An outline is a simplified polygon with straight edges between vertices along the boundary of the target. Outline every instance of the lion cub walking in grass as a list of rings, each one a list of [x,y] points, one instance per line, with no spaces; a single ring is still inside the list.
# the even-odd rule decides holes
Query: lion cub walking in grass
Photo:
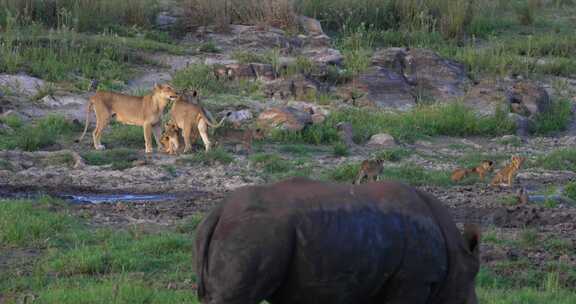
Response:
[[[179,147],[179,129],[177,125],[172,122],[170,122],[165,125],[164,132],[160,141],[162,145],[165,152],[169,154],[177,154]]]
[[[151,94],[142,97],[125,95],[118,93],[102,91],[97,91],[95,95],[90,98],[86,113],[86,119],[84,132],[76,142],[80,142],[86,134],[88,128],[90,112],[93,108],[96,116],[96,127],[93,133],[93,140],[94,148],[98,150],[102,150],[106,148],[101,142],[101,138],[103,131],[109,123],[112,116],[115,115],[117,121],[125,124],[143,126],[146,151],[147,154],[153,151],[151,138],[153,133],[159,150],[161,146],[160,140],[161,134],[161,117],[165,108],[170,101],[176,100],[177,94],[171,86],[167,85],[155,85]]]
[[[383,171],[383,159],[376,159],[374,160],[364,160],[361,165],[359,172],[353,184],[360,184],[365,178],[367,182],[377,181],[379,180],[379,176]]]
[[[483,160],[480,165],[474,168],[468,169],[459,168],[453,171],[451,176],[451,180],[456,183],[459,182],[467,176],[471,174],[477,174],[482,182],[485,176],[486,175],[493,170],[493,161],[489,160]]]
[[[491,183],[492,186],[504,186],[508,187],[512,186],[513,178],[522,165],[526,159],[525,157],[517,156],[512,156],[511,162],[497,173],[493,179]]]
[[[264,130],[260,128],[248,128],[246,129],[226,129],[220,137],[219,141],[226,143],[230,143],[240,145],[242,145],[242,149],[248,153],[252,153],[252,144],[254,140],[262,140],[265,136]],[[235,150],[238,152],[238,149]]]

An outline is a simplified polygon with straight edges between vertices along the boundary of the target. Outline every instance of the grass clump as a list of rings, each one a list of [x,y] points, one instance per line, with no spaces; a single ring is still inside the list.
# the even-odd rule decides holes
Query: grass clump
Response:
[[[95,279],[90,280],[85,279],[78,282],[68,281],[59,282],[39,292],[38,297],[42,299],[42,303],[50,304],[101,303],[125,303],[130,304],[145,303],[156,304],[179,303],[191,303],[195,304],[199,303],[196,297],[192,291],[182,290],[168,290],[155,285],[140,278],[127,276],[113,277],[115,278]]]
[[[251,163],[256,167],[262,169],[265,173],[270,174],[280,173],[285,172],[291,169],[291,163],[287,160],[276,154],[269,154],[263,153],[261,154],[256,154],[251,157]]]
[[[222,29],[226,29],[231,24],[268,25],[290,29],[296,29],[296,17],[292,0],[241,0],[237,1],[215,0],[182,0],[185,16],[185,23],[186,27],[196,28],[200,26],[215,25]]]
[[[225,81],[218,80],[214,74],[213,66],[202,64],[193,64],[186,68],[176,72],[173,77],[172,83],[177,90],[184,90],[186,89],[199,91],[201,95],[208,95],[216,93],[222,93],[227,92],[227,87]]]
[[[385,167],[381,178],[403,182],[414,186],[427,185],[447,186],[451,184],[450,173],[445,171],[431,170],[415,165],[402,165],[398,167]]]
[[[391,149],[387,149],[376,154],[374,158],[392,162],[398,162],[405,158],[410,156],[413,153],[410,150],[402,148],[393,148]]]
[[[563,170],[576,171],[576,149],[560,149],[552,152],[546,155],[541,156],[536,160],[535,165],[542,168],[549,170]]]
[[[112,122],[110,126],[109,132],[103,135],[102,138],[104,145],[111,148],[142,148],[145,144],[143,128],[139,126],[127,125],[117,122]]]
[[[459,103],[450,103],[452,104],[420,106],[409,112],[389,112],[352,108],[332,112],[324,123],[308,126],[302,132],[280,131],[271,132],[270,138],[275,141],[288,143],[331,144],[340,141],[336,127],[339,122],[348,122],[352,124],[355,142],[360,143],[366,142],[372,135],[380,133],[388,133],[398,140],[410,142],[420,138],[431,136],[473,136],[477,135],[494,136],[514,133],[516,127],[514,121],[508,118],[506,112],[500,108],[495,115],[479,117],[464,105]]]
[[[173,233],[147,234],[140,235],[128,232],[119,232],[115,233],[103,231],[91,240],[79,245],[75,248],[54,253],[43,266],[46,271],[67,276],[84,274],[88,275],[145,271],[150,271],[156,269],[168,269],[189,260],[189,252],[191,252],[191,240],[182,235]]]
[[[564,188],[564,194],[569,198],[575,201],[576,201],[576,182],[569,182]]]
[[[225,165],[230,163],[234,161],[234,157],[229,153],[221,147],[214,148],[207,152],[201,153],[196,153],[191,156],[185,156],[178,159],[177,162],[187,164],[195,164],[210,165],[218,163]]]
[[[533,133],[540,135],[546,135],[566,130],[571,121],[572,117],[572,103],[568,100],[560,100],[553,103],[550,109],[546,112],[542,113],[536,117],[535,122],[533,128]]]
[[[342,142],[338,142],[333,145],[333,155],[339,157],[344,157],[349,155],[350,153],[347,146],[343,143]]]
[[[81,154],[87,165],[102,166],[109,165],[114,170],[122,170],[130,168],[133,166],[133,162],[139,159],[139,155],[137,151],[132,149],[122,148],[114,149],[102,151],[91,151]]]
[[[81,31],[97,32],[123,25],[148,27],[152,25],[160,7],[157,0],[128,0],[120,2],[112,0],[101,0],[97,1],[85,0],[47,1],[25,0],[1,0],[0,5],[3,9],[0,13],[0,24],[4,24],[9,16],[17,16],[20,22],[35,23],[44,25],[50,28],[60,28],[64,26]]]
[[[57,143],[57,141],[72,135],[74,132],[79,131],[79,127],[76,126],[62,117],[57,115],[50,115],[45,118],[40,119],[34,123],[25,124],[16,116],[4,118],[4,122],[14,130],[10,132],[6,132],[0,131],[0,150],[12,150],[19,149],[25,151],[36,151],[48,147]]]
[[[64,212],[50,212],[58,202],[45,196],[38,201],[24,200],[0,200],[0,247],[25,246],[43,247],[47,245],[60,233],[66,232],[74,225],[74,221],[69,215]]]

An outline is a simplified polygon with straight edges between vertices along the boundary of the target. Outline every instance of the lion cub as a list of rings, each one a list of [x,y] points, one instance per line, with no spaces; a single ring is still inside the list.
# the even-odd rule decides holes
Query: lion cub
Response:
[[[264,130],[260,128],[253,129],[250,128],[246,129],[228,129],[224,130],[220,140],[226,143],[234,143],[238,145],[242,145],[242,148],[249,153],[253,152],[252,151],[252,144],[253,140],[261,140],[265,137]]]
[[[368,182],[375,181],[379,181],[379,176],[383,170],[383,159],[376,159],[374,160],[364,160],[361,164],[359,172],[353,184],[360,184],[365,178]]]
[[[453,171],[450,179],[454,182],[458,182],[470,174],[477,174],[482,182],[486,174],[487,174],[493,170],[493,161],[489,160],[483,160],[480,165],[474,168],[468,169],[459,168]]]
[[[179,148],[179,128],[174,122],[170,122],[165,125],[165,128],[160,141],[163,148],[166,153],[172,154],[176,154]]]
[[[492,186],[508,186],[506,187],[512,186],[513,178],[522,165],[526,159],[525,157],[517,156],[512,156],[511,162],[497,173],[493,179],[491,183]]]

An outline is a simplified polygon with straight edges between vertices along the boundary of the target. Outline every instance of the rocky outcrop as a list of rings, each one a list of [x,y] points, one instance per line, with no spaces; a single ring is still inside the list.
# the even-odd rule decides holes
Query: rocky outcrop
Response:
[[[462,64],[441,57],[432,51],[424,49],[388,48],[377,51],[371,59],[372,65],[368,70],[360,75],[353,87],[363,93],[361,104],[367,104],[379,107],[400,110],[409,110],[421,101],[449,101],[463,96],[469,83],[465,68]]]
[[[261,113],[258,117],[258,125],[264,128],[269,129],[275,128],[283,130],[296,131],[300,131],[308,125],[312,123],[312,113],[301,111],[292,107],[284,107],[282,108],[272,108]]]
[[[0,91],[14,95],[23,95],[27,97],[31,97],[35,96],[39,93],[42,88],[46,86],[46,82],[44,80],[34,77],[26,75],[20,75],[0,74]]]

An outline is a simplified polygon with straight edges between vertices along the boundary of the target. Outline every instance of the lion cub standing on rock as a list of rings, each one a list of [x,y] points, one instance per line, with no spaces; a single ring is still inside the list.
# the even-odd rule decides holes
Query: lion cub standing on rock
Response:
[[[90,112],[93,108],[96,116],[96,127],[93,133],[93,141],[95,149],[100,150],[106,149],[101,143],[101,138],[103,131],[110,121],[110,118],[115,115],[117,121],[125,124],[143,126],[146,151],[147,154],[153,152],[151,136],[153,131],[158,148],[160,149],[161,125],[160,126],[161,119],[164,109],[170,101],[176,100],[177,95],[172,87],[168,85],[155,85],[151,94],[142,97],[125,95],[118,93],[102,91],[97,91],[95,95],[90,98],[86,113],[86,120],[84,132],[76,142],[80,142],[86,134],[88,128]]]
[[[211,116],[198,102],[199,97],[197,91],[194,91],[189,94],[182,95],[177,98],[171,110],[172,121],[182,130],[185,144],[184,153],[190,152],[192,148],[192,144],[196,137],[196,131],[200,136],[205,146],[205,150],[209,151],[212,144],[208,137],[208,126],[215,128],[217,128],[222,125],[227,116],[223,117],[219,123],[215,123],[211,121]],[[189,101],[187,97],[192,98]]]
[[[525,157],[516,156],[512,156],[511,162],[497,173],[493,179],[491,183],[492,186],[504,186],[508,187],[512,186],[513,178],[522,165],[526,159]]]
[[[459,168],[453,171],[450,179],[454,182],[458,182],[460,181],[470,174],[477,174],[482,182],[485,176],[486,175],[493,170],[493,161],[489,160],[483,160],[480,165],[474,168],[468,169]]]
[[[383,159],[376,159],[374,160],[364,160],[361,164],[359,172],[353,184],[360,184],[365,178],[367,182],[375,181],[379,181],[379,176],[383,170]]]
[[[177,125],[172,122],[168,122],[165,126],[164,132],[160,141],[162,145],[165,152],[169,154],[177,154],[179,147],[179,129]]]

